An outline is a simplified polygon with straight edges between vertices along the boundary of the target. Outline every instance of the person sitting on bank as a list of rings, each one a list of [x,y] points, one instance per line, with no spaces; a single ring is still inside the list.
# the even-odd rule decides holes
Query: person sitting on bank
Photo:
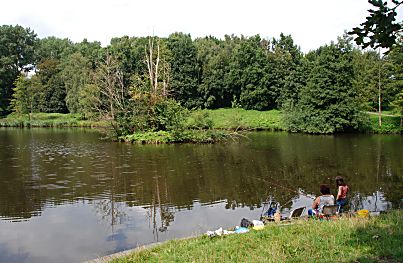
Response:
[[[338,192],[336,198],[336,203],[339,207],[339,212],[343,212],[343,208],[347,203],[347,194],[349,190],[349,188],[344,181],[343,177],[337,176],[336,179],[336,183],[338,190]]]
[[[312,205],[312,209],[309,209],[308,211],[308,215],[312,216],[322,212],[323,207],[326,205],[333,205],[335,204],[335,200],[334,196],[330,193],[330,188],[329,186],[325,184],[321,184],[320,187],[320,191],[321,195],[317,197],[314,201]]]

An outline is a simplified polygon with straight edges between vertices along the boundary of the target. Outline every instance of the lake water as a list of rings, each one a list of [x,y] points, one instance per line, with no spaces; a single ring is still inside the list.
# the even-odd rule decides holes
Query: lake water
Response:
[[[335,194],[334,176],[344,176],[350,187],[350,210],[366,208],[375,212],[402,206],[403,158],[403,136],[391,135],[359,135],[313,136],[299,134],[260,132],[251,133],[241,141],[210,145],[132,145],[101,140],[101,135],[95,131],[79,129],[0,129],[0,262],[80,262],[141,245],[203,233],[208,230],[239,225],[242,218],[258,219],[262,211],[261,206],[268,196],[282,203],[284,216],[292,209],[302,206],[310,206],[320,183],[331,183]]]

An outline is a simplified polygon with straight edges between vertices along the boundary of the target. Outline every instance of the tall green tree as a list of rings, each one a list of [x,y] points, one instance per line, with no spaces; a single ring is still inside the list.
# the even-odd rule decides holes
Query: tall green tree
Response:
[[[387,59],[390,64],[390,69],[389,67],[390,72],[389,77],[388,90],[392,90],[391,95],[394,97],[391,100],[391,105],[395,110],[395,111],[399,113],[401,117],[401,121],[400,123],[402,129],[403,125],[403,46],[402,39],[399,39],[398,45],[394,46],[389,53]]]
[[[295,101],[300,88],[305,85],[305,81],[304,70],[302,62],[303,56],[298,46],[294,44],[294,41],[290,35],[284,35],[282,32],[279,39],[273,38],[271,45],[272,51],[273,53],[269,56],[274,61],[273,66],[270,70],[274,72],[273,77],[273,82],[275,82],[276,92],[276,104],[280,107],[285,103],[289,103],[290,100]]]
[[[82,113],[85,118],[92,118],[103,117],[99,115],[100,105],[102,104],[101,99],[100,87],[94,84],[86,84],[81,88],[79,89],[78,98],[79,108],[81,115]]]
[[[94,69],[102,57],[102,50],[101,43],[98,41],[90,42],[86,39],[79,43],[76,43],[74,48],[76,52],[78,52],[84,57],[91,63],[91,68]]]
[[[227,39],[223,41],[213,37],[208,37],[204,38],[196,39],[195,44],[197,48],[198,60],[198,79],[199,85],[198,90],[203,102],[203,107],[208,108],[214,108],[231,107],[231,103],[233,98],[233,90],[229,83],[229,78],[230,63],[232,54],[232,50],[229,42],[232,39]]]
[[[380,60],[379,53],[374,51],[375,50],[362,51],[356,48],[353,52],[353,65],[355,73],[353,81],[353,86],[357,91],[361,100],[364,105],[366,110],[372,111],[377,109],[378,105],[378,92],[380,64]]]
[[[403,90],[401,90],[398,94],[397,93],[393,102],[392,101],[392,106],[393,106],[400,116],[400,125],[401,133],[403,133]]]
[[[15,79],[16,80],[21,72],[27,72],[32,69],[36,62],[34,52],[38,40],[36,34],[31,29],[18,26],[4,25],[0,27],[0,115],[8,114],[9,110],[8,108],[12,97]]]
[[[313,59],[310,65],[311,69],[308,76],[307,85],[300,91],[298,103],[289,108],[285,112],[285,121],[292,132],[300,131],[310,133],[330,133],[354,130],[358,129],[364,121],[357,92],[353,87],[352,83],[354,75],[352,60],[352,53],[348,46],[339,43],[335,44],[333,44],[321,47],[311,55]]]
[[[198,90],[198,78],[197,49],[189,34],[175,33],[170,35],[166,41],[167,47],[169,50],[169,55],[168,60],[171,70],[170,91],[176,100],[177,100],[184,106],[188,108],[192,108],[201,106]]]
[[[403,36],[397,43],[397,45],[393,46],[390,51],[387,55],[385,59],[385,66],[384,70],[386,74],[385,83],[386,81],[384,98],[386,101],[386,103],[391,103],[395,99],[396,95],[402,92],[403,88]]]
[[[276,107],[276,84],[273,70],[273,61],[268,59],[267,53],[268,46],[261,39],[259,35],[253,36],[253,37],[241,39],[240,43],[234,51],[230,74],[232,75],[233,83],[236,89],[240,89],[239,100],[241,106],[246,109],[265,110]]]
[[[39,106],[40,110],[44,112],[52,112],[67,113],[68,109],[66,103],[66,89],[63,76],[62,76],[61,72],[63,68],[63,61],[67,60],[71,54],[75,52],[75,47],[73,42],[67,38],[48,37],[40,40],[37,48],[35,51],[38,62],[36,69],[36,74],[42,86],[38,93],[40,93]]]
[[[75,48],[73,43],[70,39],[66,38],[63,39],[51,36],[46,38],[40,39],[37,48],[35,49],[35,53],[38,61],[43,61],[49,59],[61,60],[66,57],[75,52]]]
[[[62,68],[60,73],[66,90],[66,95],[65,102],[66,100],[66,105],[70,113],[82,113],[79,102],[80,90],[84,88],[90,81],[91,64],[89,60],[82,55],[82,54],[77,52],[71,55],[62,63],[61,68]]]
[[[49,113],[53,112],[62,113],[67,113],[68,111],[65,100],[66,96],[66,89],[62,77],[60,73],[60,61],[57,59],[48,58],[41,61],[37,66],[37,71],[36,75],[39,80],[41,84],[41,88],[38,92],[40,93],[39,105],[40,111]]]
[[[29,114],[38,110],[37,108],[38,96],[38,91],[40,88],[40,84],[35,76],[28,78],[24,75],[20,75],[15,82],[15,86],[13,90],[13,97],[10,106],[13,112],[21,115],[25,114]]]
[[[137,75],[146,71],[146,64],[144,59],[145,53],[146,48],[148,44],[147,38],[131,38],[127,36],[125,36],[118,38],[112,38],[111,43],[107,48],[107,52],[119,61],[120,67],[121,72],[122,70],[123,76],[124,84],[128,86],[132,85],[132,79],[133,75]]]

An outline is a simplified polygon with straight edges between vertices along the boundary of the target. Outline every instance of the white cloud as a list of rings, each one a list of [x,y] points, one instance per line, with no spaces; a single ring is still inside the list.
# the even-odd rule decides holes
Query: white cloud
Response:
[[[63,38],[67,37],[76,42],[80,41],[84,38],[101,41],[105,46],[114,37],[125,35],[134,36],[143,36],[152,34],[153,30],[157,36],[167,36],[171,33],[179,31],[189,33],[194,37],[200,37],[208,35],[222,37],[226,34],[243,34],[247,36],[259,34],[263,37],[277,37],[282,32],[292,35],[295,41],[305,52],[336,39],[343,34],[344,30],[349,30],[363,22],[370,7],[366,0],[290,0],[286,1],[260,0],[243,1],[239,0],[207,0],[201,1],[169,0],[140,1],[120,0],[111,1],[101,0],[76,0],[64,1],[40,0],[36,1],[20,0],[18,1],[4,1],[0,10],[0,24],[19,24],[33,29],[40,37],[55,36]],[[401,21],[402,15],[401,7],[398,13]]]

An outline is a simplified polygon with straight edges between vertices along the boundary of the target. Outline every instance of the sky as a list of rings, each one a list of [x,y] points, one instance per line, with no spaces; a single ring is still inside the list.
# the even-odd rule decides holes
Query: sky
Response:
[[[81,42],[85,37],[90,41],[100,41],[104,47],[109,43],[111,38],[125,36],[145,36],[152,35],[166,37],[175,32],[190,33],[193,38],[211,35],[221,38],[226,34],[250,36],[258,34],[264,38],[278,37],[280,33],[291,34],[296,44],[300,46],[303,52],[307,52],[338,38],[346,30],[350,30],[363,22],[368,14],[367,10],[372,6],[365,0],[276,0],[205,0],[201,1],[189,0],[156,0],[152,1],[138,0],[33,0],[2,0],[0,6],[0,25],[19,25],[31,28],[41,38],[52,36],[63,38],[68,38],[75,42]],[[398,19],[402,22],[403,14],[403,6],[398,9]]]

